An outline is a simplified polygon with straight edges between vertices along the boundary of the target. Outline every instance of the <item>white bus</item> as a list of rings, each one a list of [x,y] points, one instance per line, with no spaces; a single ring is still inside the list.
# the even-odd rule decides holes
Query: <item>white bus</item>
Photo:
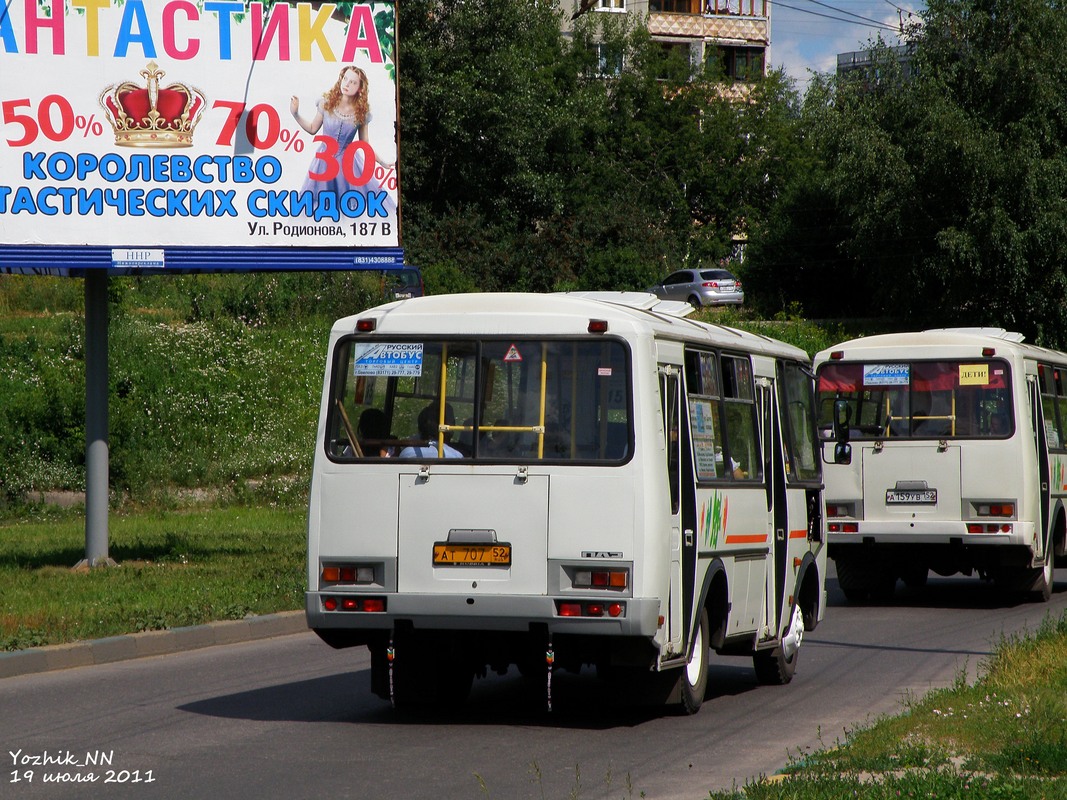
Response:
[[[1035,600],[1048,600],[1053,586],[1055,557],[1064,557],[1067,448],[1067,354],[1024,344],[1022,335],[993,328],[963,328],[871,336],[841,343],[817,354],[815,361],[825,468],[828,547],[843,592],[850,601],[890,600],[898,579],[911,586],[924,585],[931,570],[940,575],[976,573],[1012,591],[1031,593]]]
[[[550,705],[552,671],[591,665],[629,689],[642,686],[649,697],[696,712],[705,696],[709,650],[752,657],[761,681],[784,684],[793,676],[804,630],[814,629],[824,612],[821,472],[815,423],[813,376],[805,352],[771,339],[688,320],[689,304],[662,301],[646,293],[476,294],[417,298],[384,305],[335,322],[330,339],[309,506],[307,621],[334,648],[365,644],[370,649],[372,691],[395,704],[460,701],[476,676],[516,668],[545,685]]]

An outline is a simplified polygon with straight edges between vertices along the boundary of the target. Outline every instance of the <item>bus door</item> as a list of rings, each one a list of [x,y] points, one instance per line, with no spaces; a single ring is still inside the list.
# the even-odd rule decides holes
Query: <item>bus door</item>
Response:
[[[761,377],[757,382],[757,394],[760,405],[765,483],[768,513],[771,529],[771,570],[773,577],[773,596],[768,591],[769,611],[767,622],[773,638],[777,638],[782,632],[784,608],[790,537],[783,451],[777,397],[773,380]]]
[[[674,366],[660,364],[659,369],[660,392],[663,416],[670,513],[670,580],[667,619],[669,650],[676,654],[683,652],[686,627],[689,623],[694,580],[696,542],[691,523],[683,537],[681,505],[682,457],[682,399],[680,370]]]
[[[1034,433],[1039,481],[1039,503],[1041,514],[1041,559],[1047,558],[1047,551],[1052,545],[1050,524],[1051,484],[1048,443],[1045,428],[1041,394],[1036,377],[1027,375],[1027,380],[1030,398],[1032,426]]]

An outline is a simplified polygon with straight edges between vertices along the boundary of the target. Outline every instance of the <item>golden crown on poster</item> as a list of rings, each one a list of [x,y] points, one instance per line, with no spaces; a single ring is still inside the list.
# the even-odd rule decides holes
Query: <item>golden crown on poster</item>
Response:
[[[192,146],[194,131],[202,116],[208,102],[201,91],[184,83],[173,83],[165,87],[160,87],[160,80],[166,73],[153,60],[140,73],[143,83],[129,81],[109,86],[100,95],[99,102],[114,131],[116,145],[126,147],[149,148],[178,148]]]

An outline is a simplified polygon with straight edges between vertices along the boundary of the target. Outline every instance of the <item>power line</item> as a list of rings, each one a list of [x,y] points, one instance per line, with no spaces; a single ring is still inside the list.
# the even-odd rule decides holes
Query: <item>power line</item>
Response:
[[[892,2],[892,0],[885,0],[885,2],[899,12],[910,16],[913,12],[910,10],[899,6]]]
[[[847,12],[816,0],[808,0],[808,1],[830,9],[839,13],[848,15],[866,21],[861,22],[794,6],[775,0],[774,5],[778,7],[787,8],[791,10],[840,22],[891,31],[898,32],[897,28],[878,21]]]
[[[814,4],[831,10],[849,16],[880,26],[895,30],[896,29],[880,21],[840,9],[819,0],[807,0]]]

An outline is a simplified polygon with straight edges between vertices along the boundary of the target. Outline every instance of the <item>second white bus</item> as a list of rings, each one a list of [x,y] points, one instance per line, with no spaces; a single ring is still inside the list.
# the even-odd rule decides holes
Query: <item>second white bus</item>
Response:
[[[1024,344],[1021,335],[998,329],[962,328],[871,336],[841,343],[815,355],[820,426],[824,452],[829,556],[834,560],[841,589],[851,601],[889,600],[899,579],[910,585],[924,585],[930,571],[943,575],[976,573],[1013,591],[1030,593],[1035,600],[1048,600],[1052,590],[1056,557],[1064,557],[1067,513],[1067,354]]]
[[[479,294],[425,297],[384,305],[336,322],[331,334],[310,499],[306,612],[310,628],[333,647],[369,646],[372,691],[396,704],[458,701],[469,691],[474,676],[511,667],[543,681],[550,703],[552,672],[591,665],[629,690],[640,684],[652,698],[695,712],[705,698],[709,650],[750,657],[762,682],[785,683],[794,675],[804,631],[813,629],[823,615],[825,558],[812,374],[804,351],[766,338],[689,320],[690,306],[641,293],[600,295]]]

